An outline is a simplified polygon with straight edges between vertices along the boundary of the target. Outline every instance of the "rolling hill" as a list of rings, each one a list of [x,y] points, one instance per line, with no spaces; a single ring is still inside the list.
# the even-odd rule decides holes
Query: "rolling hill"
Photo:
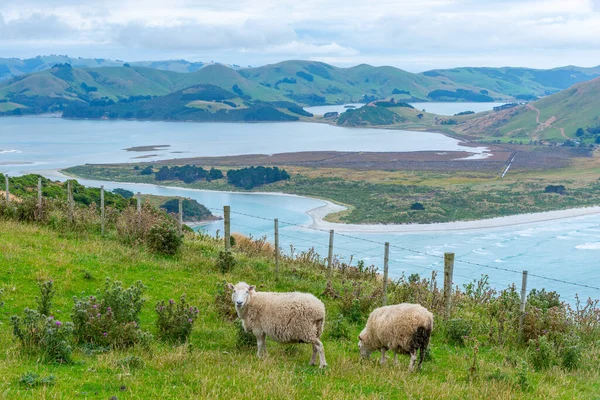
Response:
[[[571,138],[575,138],[584,143],[598,143],[600,131],[600,77],[590,81],[579,83],[567,89],[534,102],[505,110],[495,113],[491,113],[465,122],[457,127],[459,131],[470,135],[490,137],[500,137],[524,140],[541,140],[563,142]],[[578,135],[578,128],[582,128]]]
[[[457,85],[473,86],[481,88],[491,93],[496,93],[522,100],[533,100],[537,97],[550,95],[580,82],[588,81],[600,76],[600,67],[584,68],[572,66],[564,67],[546,70],[507,67],[501,68],[460,68],[426,71],[419,75],[441,81],[449,80]]]

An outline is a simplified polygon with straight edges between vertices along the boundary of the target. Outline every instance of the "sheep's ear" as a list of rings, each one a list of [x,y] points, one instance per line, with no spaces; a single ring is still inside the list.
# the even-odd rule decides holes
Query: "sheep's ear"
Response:
[[[234,290],[234,285],[230,283],[227,283],[227,287],[232,290]]]
[[[248,290],[251,291],[255,291],[256,287],[255,285],[250,285]]]
[[[360,334],[358,337],[359,341],[363,341],[362,337],[361,336]]]

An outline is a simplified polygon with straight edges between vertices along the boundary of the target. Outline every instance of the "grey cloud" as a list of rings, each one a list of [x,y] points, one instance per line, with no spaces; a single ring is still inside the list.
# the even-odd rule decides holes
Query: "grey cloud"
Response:
[[[145,25],[141,22],[133,22],[120,29],[115,39],[118,43],[128,46],[147,48],[193,50],[228,49],[255,49],[278,45],[293,41],[296,37],[295,33],[290,26],[272,21],[251,19],[238,26],[232,25],[223,25],[207,24],[190,21],[186,21],[174,26],[163,26],[157,27]]]
[[[39,13],[33,14],[27,17],[6,21],[0,12],[0,36],[5,40],[24,40],[58,38],[73,34],[74,30],[67,24],[55,15],[44,15]]]

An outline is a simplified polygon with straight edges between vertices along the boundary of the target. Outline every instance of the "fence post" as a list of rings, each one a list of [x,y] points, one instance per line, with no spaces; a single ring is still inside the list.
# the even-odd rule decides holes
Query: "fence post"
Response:
[[[454,266],[454,261],[455,253],[444,253],[444,293],[445,315],[445,320],[449,319],[451,313],[452,301],[451,297],[452,291],[453,270]]]
[[[141,214],[141,192],[137,192],[136,196],[137,202],[137,213],[140,214]]]
[[[383,286],[383,306],[387,306],[387,294],[388,276],[389,254],[389,242],[385,242],[384,259],[384,265]]]
[[[9,178],[8,174],[5,174],[5,190],[6,200],[7,204],[10,203],[9,185]]]
[[[225,251],[229,251],[231,246],[230,233],[230,227],[231,223],[230,214],[230,206],[224,206],[224,231]]]
[[[333,259],[333,254],[334,234],[334,230],[330,230],[329,244],[328,255],[328,283],[330,286],[332,277]]]
[[[181,235],[183,230],[182,225],[183,227],[183,201],[180,197],[178,205],[178,224],[179,234]]]
[[[524,319],[525,309],[527,297],[527,285],[528,271],[523,271],[522,276],[521,299],[520,307],[520,311],[519,326],[520,332],[522,332]]]
[[[38,179],[38,206],[41,210],[42,204],[42,179],[40,176]]]
[[[105,233],[105,197],[104,186],[102,185],[100,189],[100,198],[101,218],[101,234],[104,235]]]
[[[276,280],[280,279],[279,278],[279,229],[278,218],[274,219],[274,235],[275,257],[275,270]]]

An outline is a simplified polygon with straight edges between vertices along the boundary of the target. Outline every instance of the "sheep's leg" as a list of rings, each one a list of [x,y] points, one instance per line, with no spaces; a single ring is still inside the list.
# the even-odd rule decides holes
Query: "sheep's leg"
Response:
[[[415,349],[410,352],[410,359],[409,370],[412,371],[414,370],[414,366],[417,356],[417,350]]]
[[[315,351],[319,354],[320,364],[319,368],[322,368],[327,367],[327,363],[325,357],[324,351],[324,347],[322,343],[319,339],[315,339],[313,343],[313,360],[315,357]],[[312,360],[311,361],[311,365],[313,365]]]
[[[313,351],[310,363],[308,364],[312,366],[316,365],[316,360],[318,352],[319,354],[319,349],[317,344],[313,343],[312,345]]]
[[[259,358],[263,358],[263,357],[267,356],[266,341],[266,334],[263,332],[259,334],[256,334],[257,340],[258,354],[257,354]]]
[[[384,348],[382,348],[381,351],[381,355],[380,364],[383,365],[386,363],[386,359],[385,355],[387,350]]]
[[[398,354],[395,350],[394,352],[394,364],[397,365],[398,363]]]

